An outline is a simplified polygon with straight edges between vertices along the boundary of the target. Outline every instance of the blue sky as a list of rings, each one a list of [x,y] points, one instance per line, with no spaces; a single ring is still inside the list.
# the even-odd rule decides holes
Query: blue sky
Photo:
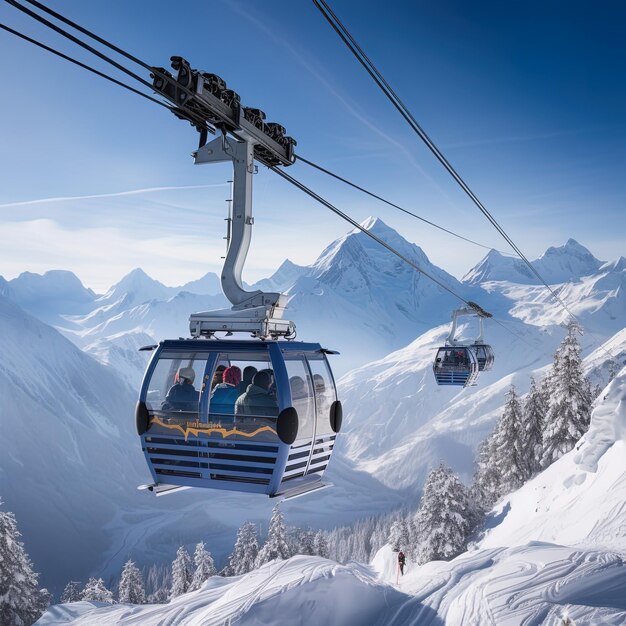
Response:
[[[626,147],[626,43],[621,30],[626,11],[619,2],[525,2],[389,2],[333,0],[331,5],[439,147],[529,258],[573,237],[607,261],[625,253]],[[229,174],[227,166],[194,166],[189,155],[197,143],[195,130],[159,107],[4,33],[0,33],[4,98],[1,102],[0,273],[9,279],[24,270],[71,269],[89,286],[101,291],[137,265],[167,284],[179,284],[219,269]],[[503,251],[505,244],[424,147],[345,48],[309,0],[188,2],[180,9],[169,1],[49,1],[49,5],[154,65],[168,66],[171,54],[186,56],[195,67],[220,74],[247,105],[262,108],[298,140],[297,152],[440,224]],[[251,280],[270,274],[286,256],[299,263],[310,263],[327,243],[347,230],[346,224],[261,167],[255,182],[255,234],[244,278]],[[289,171],[359,220],[376,214],[424,249],[432,261],[459,277],[482,257],[485,250],[458,241],[321,176],[299,163]],[[117,73],[3,3],[0,9],[1,21],[112,74]]]

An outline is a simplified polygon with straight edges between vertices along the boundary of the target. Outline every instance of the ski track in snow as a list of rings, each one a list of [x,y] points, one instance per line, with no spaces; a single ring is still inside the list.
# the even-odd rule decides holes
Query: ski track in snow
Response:
[[[166,605],[127,606],[85,602],[53,607],[36,623],[40,626],[66,625],[131,626],[214,626],[226,624],[254,625],[273,624],[323,626],[440,626],[503,626],[557,624],[566,614],[577,624],[601,624],[615,626],[626,624],[626,565],[618,555],[604,552],[581,550],[539,542],[524,546],[483,550],[467,553],[450,562],[432,562],[421,567],[415,566],[405,574],[398,587],[377,577],[375,569],[353,563],[345,566],[317,557],[294,557],[286,561],[270,563],[246,575],[230,578],[213,577],[198,591],[179,596]],[[393,572],[396,556],[387,545],[381,558],[377,559],[387,572]]]

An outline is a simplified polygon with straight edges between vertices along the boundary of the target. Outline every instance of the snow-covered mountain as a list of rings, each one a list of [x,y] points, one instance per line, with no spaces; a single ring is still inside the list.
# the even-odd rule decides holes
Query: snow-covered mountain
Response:
[[[283,292],[288,290],[296,281],[299,277],[307,273],[310,269],[306,266],[300,266],[286,259],[277,270],[270,278],[261,280],[252,285],[250,289],[259,289],[263,291],[274,292]]]
[[[511,256],[505,256],[492,248],[486,256],[463,277],[462,282],[469,284],[479,284],[488,281],[507,281],[524,284],[528,283],[532,283],[537,280],[533,273],[522,260]]]
[[[342,355],[337,370],[343,372],[405,345],[427,330],[449,318],[451,310],[459,301],[423,275],[417,272],[357,228],[329,245],[309,268],[287,292],[290,297],[287,315],[297,323],[299,338],[320,340],[329,347],[340,351]],[[420,247],[407,241],[380,219],[370,217],[361,225],[392,246],[418,266],[469,299],[484,300],[482,290],[461,285],[455,278],[431,263]]]
[[[92,290],[85,288],[76,275],[69,271],[57,270],[52,270],[41,275],[25,271],[16,278],[9,281],[4,280],[0,281],[0,295],[7,297],[24,309],[47,323],[54,324],[64,324],[63,315],[78,315],[86,313],[93,308],[96,296]]]
[[[544,279],[550,285],[560,284],[570,281],[574,281],[597,272],[604,263],[596,259],[590,251],[575,240],[570,238],[565,245],[558,247],[549,247],[543,255],[530,263],[534,268]],[[477,284],[489,281],[505,281],[524,284],[541,284],[540,280],[526,265],[523,261],[515,257],[503,255],[492,249],[481,261],[464,276],[463,281],[470,284]]]
[[[191,281],[175,289],[178,293],[183,291],[199,295],[216,295],[221,293],[221,282],[219,276],[213,272],[209,272],[197,280]]]
[[[56,583],[90,567],[99,561],[109,542],[102,529],[124,503],[128,503],[132,487],[128,482],[148,478],[137,455],[131,453],[136,447],[129,438],[132,428],[131,416],[135,399],[130,391],[113,372],[74,346],[55,330],[30,316],[6,298],[0,297],[0,336],[2,340],[2,360],[0,364],[0,421],[2,425],[2,437],[0,441],[0,490],[9,510],[16,513],[31,556],[44,574],[44,581],[54,587]],[[72,560],[65,558],[71,551]]]

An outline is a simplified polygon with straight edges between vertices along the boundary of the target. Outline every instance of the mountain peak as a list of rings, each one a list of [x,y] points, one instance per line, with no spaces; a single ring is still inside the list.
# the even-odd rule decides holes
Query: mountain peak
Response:
[[[557,247],[549,247],[539,259],[533,261],[533,265],[546,281],[553,284],[566,282],[572,280],[577,280],[584,276],[595,274],[604,263],[594,256],[589,250],[571,237],[564,245]]]
[[[174,289],[167,287],[160,282],[152,278],[142,268],[135,268],[123,277],[119,282],[112,286],[109,290],[102,298],[101,300],[116,301],[124,297],[128,305],[131,303],[138,304],[155,299],[160,300],[164,300],[171,296],[175,291]]]
[[[401,236],[394,229],[389,226],[381,219],[375,216],[370,216],[360,223],[360,226],[366,230],[380,237],[388,236],[397,237]],[[355,229],[351,232],[356,233],[362,232],[358,229]]]
[[[496,250],[492,248],[479,263],[475,266],[463,277],[462,282],[473,284],[478,284],[487,281],[507,281],[521,283],[525,284],[534,280],[533,274],[525,264],[519,259],[515,257],[505,256]]]

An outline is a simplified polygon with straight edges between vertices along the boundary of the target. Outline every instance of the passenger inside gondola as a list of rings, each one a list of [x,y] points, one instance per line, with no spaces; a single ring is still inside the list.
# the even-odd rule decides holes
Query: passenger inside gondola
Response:
[[[257,368],[253,366],[246,366],[243,371],[243,376],[238,388],[240,395],[246,392],[250,384],[252,384],[252,380],[254,376],[257,372]]]
[[[252,381],[245,393],[238,398],[235,404],[235,421],[239,423],[249,416],[254,417],[277,417],[278,413],[278,406],[275,398],[270,392],[270,387],[272,383],[271,377],[267,370],[261,370],[255,374]]]
[[[214,389],[215,387],[223,382],[223,373],[226,368],[226,365],[218,365],[214,373],[211,384],[211,389]]]
[[[239,388],[241,380],[241,371],[239,367],[235,366],[230,366],[223,370],[222,375],[222,382],[215,386],[212,390],[209,410],[212,417],[222,420],[234,415],[235,404],[240,395]]]
[[[162,410],[175,411],[197,411],[199,399],[199,392],[194,388],[195,372],[192,367],[182,367],[178,369],[175,378],[175,383],[170,388],[161,406]]]

